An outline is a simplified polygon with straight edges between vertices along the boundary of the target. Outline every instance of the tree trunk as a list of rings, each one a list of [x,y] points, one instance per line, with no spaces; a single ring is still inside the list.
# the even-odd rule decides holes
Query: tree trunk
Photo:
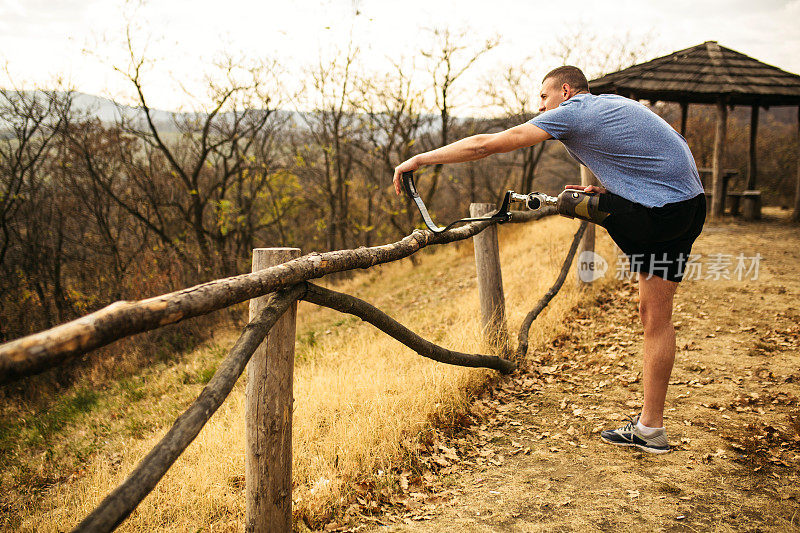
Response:
[[[532,188],[535,176],[536,169],[544,151],[547,140],[536,145],[526,148],[521,181],[521,188],[519,192],[525,194],[532,192]]]
[[[201,265],[203,272],[217,272],[214,259],[206,238],[203,218],[204,206],[198,197],[199,191],[192,197],[192,212],[190,224],[192,224],[197,242],[201,252],[201,256],[205,264]]]

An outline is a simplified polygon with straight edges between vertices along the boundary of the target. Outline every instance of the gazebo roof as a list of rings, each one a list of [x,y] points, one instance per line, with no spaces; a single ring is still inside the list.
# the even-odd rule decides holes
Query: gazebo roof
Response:
[[[718,45],[716,41],[707,42],[609,74],[590,82],[590,91],[595,94],[614,93],[639,99],[695,103],[716,103],[722,96],[729,105],[757,105],[766,106],[800,105],[800,76],[761,62],[746,55]]]

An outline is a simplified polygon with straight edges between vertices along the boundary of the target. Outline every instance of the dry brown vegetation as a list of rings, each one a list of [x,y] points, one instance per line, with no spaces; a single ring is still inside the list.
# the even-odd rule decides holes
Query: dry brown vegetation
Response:
[[[408,489],[383,498],[385,512],[333,530],[398,531],[603,531],[623,529],[637,531],[797,531],[799,527],[800,431],[798,420],[800,341],[800,283],[797,278],[798,238],[795,227],[784,224],[788,212],[768,208],[766,220],[749,224],[730,222],[708,225],[692,251],[708,258],[711,253],[762,254],[758,280],[686,280],[677,293],[674,321],[678,330],[678,352],[667,402],[666,425],[674,451],[658,456],[601,443],[598,431],[622,424],[624,416],[637,414],[641,403],[641,330],[636,311],[637,289],[632,282],[608,286],[569,314],[567,331],[536,351],[521,374],[500,381],[472,404],[466,429],[449,438],[443,434],[427,451],[428,479],[411,476]],[[442,454],[449,460],[446,468],[438,464]]]
[[[686,280],[678,293],[675,318],[679,349],[666,416],[674,453],[657,457],[601,444],[596,433],[638,410],[641,333],[636,313],[636,285],[613,280],[614,262],[605,280],[582,295],[570,282],[533,327],[531,358],[522,373],[502,380],[486,372],[446,367],[422,359],[362,323],[327,310],[301,305],[297,351],[295,431],[295,514],[298,529],[361,530],[381,522],[392,530],[542,531],[584,528],[599,530],[623,527],[672,530],[783,531],[795,528],[800,447],[797,424],[798,371],[797,240],[794,228],[780,223],[782,211],[768,207],[765,221],[754,223],[723,222],[707,226],[694,249],[708,260],[711,253],[762,254],[758,280]],[[3,515],[6,529],[57,531],[75,522],[133,467],[207,378],[234,335],[220,334],[214,346],[193,351],[183,362],[164,363],[106,391],[77,391],[66,400],[77,414],[54,429],[45,443],[14,450],[18,465],[4,471]],[[242,383],[163,481],[121,529],[237,531],[243,519],[243,390]],[[479,344],[472,247],[462,244],[422,254],[416,267],[409,261],[381,267],[338,286],[376,304],[434,341],[466,350]],[[557,217],[522,227],[501,228],[502,261],[512,329],[553,280],[575,223]],[[613,259],[613,246],[601,231],[599,253]],[[70,454],[82,449],[78,462]]]
[[[422,467],[417,459],[419,443],[431,438],[435,428],[459,428],[475,395],[484,387],[491,372],[443,366],[423,359],[374,329],[349,317],[302,303],[300,311],[295,380],[296,405],[294,428],[295,512],[298,524],[323,525],[356,498],[360,482],[392,486],[401,472]],[[89,396],[43,443],[30,440],[9,447],[12,461],[3,473],[5,527],[25,530],[54,531],[76,522],[112,488],[151,447],[181,408],[197,393],[232,338],[232,332],[219,335],[213,346],[192,351],[184,361],[161,363],[103,391],[88,391]],[[132,531],[175,530],[237,530],[243,519],[244,387],[242,382],[176,465],[121,529]],[[339,289],[372,302],[429,339],[446,346],[469,351],[478,349],[480,342],[475,270],[471,246],[467,242],[420,255],[416,266],[407,260],[375,269],[339,285]],[[554,280],[576,224],[560,217],[501,230],[501,252],[510,323],[513,329]],[[531,346],[539,346],[564,328],[563,319],[580,294],[573,283],[568,283],[532,331]],[[23,436],[35,432],[30,425],[23,426]],[[34,488],[23,477],[42,481]],[[79,461],[71,454],[80,449]]]
[[[394,165],[408,156],[457,138],[516,125],[532,116],[532,69],[510,69],[488,86],[498,113],[495,119],[456,119],[468,99],[456,76],[493,48],[492,41],[466,47],[456,35],[435,34],[423,72],[436,74],[422,87],[415,72],[400,64],[380,73],[362,71],[357,53],[340,54],[310,70],[302,96],[283,94],[273,65],[219,65],[224,73],[196,114],[176,114],[156,125],[132,116],[104,124],[71,108],[73,92],[0,92],[0,342],[68,320],[118,299],[138,299],[248,269],[253,246],[287,244],[308,251],[377,244],[408,232],[419,218],[387,183]],[[418,358],[355,319],[302,304],[297,350],[295,462],[297,523],[314,527],[350,524],[396,500],[400,518],[427,516],[430,492],[462,453],[448,438],[466,424],[493,426],[480,420],[506,403],[474,403],[490,381],[491,373],[445,367]],[[236,334],[218,314],[127,340],[66,366],[0,390],[0,524],[8,529],[59,531],[82,516],[126,473],[206,383]],[[242,383],[162,484],[123,527],[129,530],[236,530],[242,516]],[[477,350],[479,338],[471,248],[464,243],[359,275],[339,287],[381,307],[430,340],[464,351]],[[555,192],[576,176],[576,165],[556,142],[478,162],[439,169],[421,177],[422,192],[440,221],[463,216],[470,201],[492,201],[507,187]],[[531,347],[555,341],[561,352],[537,352],[538,368],[555,368],[554,374],[530,372],[519,382],[501,382],[497,389],[552,385],[552,397],[566,393],[562,360],[596,346],[574,369],[591,374],[600,354],[633,357],[636,336],[607,337],[611,345],[560,336],[575,323],[590,329],[587,316],[567,312],[574,303],[594,307],[593,292],[608,288],[609,279],[581,295],[569,283],[533,328]],[[550,220],[524,228],[503,228],[503,259],[511,330],[554,280],[574,225],[563,220]],[[762,116],[759,183],[767,203],[779,203],[791,195],[796,164],[796,127],[773,109]],[[732,448],[715,441],[708,464],[719,462],[722,454],[740,453],[759,466],[793,468],[791,460],[775,450],[794,451],[796,417],[788,421],[753,418],[744,430],[725,433]],[[788,313],[751,325],[730,325],[739,340],[758,334],[741,360],[754,362],[794,343],[792,330],[770,325],[798,317]],[[701,407],[731,417],[793,404],[796,377],[788,377],[789,392],[753,390]],[[768,251],[791,250],[794,234],[762,224],[705,234],[703,242],[743,244],[747,234],[755,248],[767,248],[764,238],[750,229],[773,231],[782,241]],[[690,113],[687,137],[701,167],[710,161],[712,115],[700,105]],[[732,113],[726,166],[745,170],[746,117]],[[745,300],[763,286],[710,283],[703,306]],[[146,59],[133,54],[128,78],[146,109]],[[713,366],[701,361],[697,376],[674,386],[713,391],[718,383],[703,383]],[[632,391],[637,388],[634,357],[609,365],[608,391],[621,364]],[[736,360],[724,364],[769,383],[772,366],[747,369]],[[619,410],[614,395],[608,407],[592,409],[592,421],[610,422]],[[299,117],[281,111],[295,97],[311,112]],[[764,285],[762,297],[794,295],[788,280],[783,290]],[[623,47],[618,59],[631,62],[639,50]],[[628,312],[616,317],[634,329],[638,320]],[[242,305],[222,315],[241,323]],[[674,109],[657,108],[675,124]],[[502,467],[496,453],[484,461]]]

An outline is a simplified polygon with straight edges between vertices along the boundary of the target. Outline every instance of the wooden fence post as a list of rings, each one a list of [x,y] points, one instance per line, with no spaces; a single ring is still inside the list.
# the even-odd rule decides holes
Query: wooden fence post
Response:
[[[296,301],[273,326],[267,338],[255,352],[247,366],[246,405],[246,449],[245,460],[246,496],[246,517],[245,530],[249,533],[275,533],[292,531],[292,450],[293,371],[297,305]],[[258,248],[253,250],[253,272],[300,257],[300,250],[296,248]],[[266,305],[269,295],[250,300],[250,316],[251,320]]]
[[[595,272],[597,265],[592,262],[587,264],[586,256],[583,256],[584,252],[595,252],[595,224],[589,223],[586,229],[577,251],[577,256],[576,279],[578,286],[583,287],[587,286],[594,280]],[[600,182],[586,166],[580,165],[580,182],[582,186],[594,185],[601,186]]]
[[[493,225],[473,237],[483,329],[485,342],[490,346],[497,347],[503,354],[509,351],[509,339],[505,316],[505,303],[499,254],[498,231],[497,226]],[[494,204],[484,203],[471,203],[470,208],[470,217],[478,217],[493,212],[498,208]]]

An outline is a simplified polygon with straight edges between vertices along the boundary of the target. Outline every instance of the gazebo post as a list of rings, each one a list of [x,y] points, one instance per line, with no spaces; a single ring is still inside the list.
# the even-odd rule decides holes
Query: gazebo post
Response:
[[[794,203],[794,207],[791,219],[794,222],[800,222],[800,106],[798,106],[798,137],[797,146],[798,164],[796,180],[796,187]]]
[[[681,111],[680,132],[681,136],[685,137],[686,130],[687,124],[688,112],[688,108],[689,104],[688,101],[681,101],[680,104]]]
[[[717,103],[717,117],[712,170],[712,201],[711,218],[722,218],[724,211],[723,184],[723,160],[725,148],[727,119],[727,106],[725,101],[722,97]]]
[[[753,190],[756,188],[757,170],[757,159],[756,155],[757,135],[759,115],[759,104],[754,104],[751,109],[750,130],[750,139],[748,163],[748,169],[747,190]]]

